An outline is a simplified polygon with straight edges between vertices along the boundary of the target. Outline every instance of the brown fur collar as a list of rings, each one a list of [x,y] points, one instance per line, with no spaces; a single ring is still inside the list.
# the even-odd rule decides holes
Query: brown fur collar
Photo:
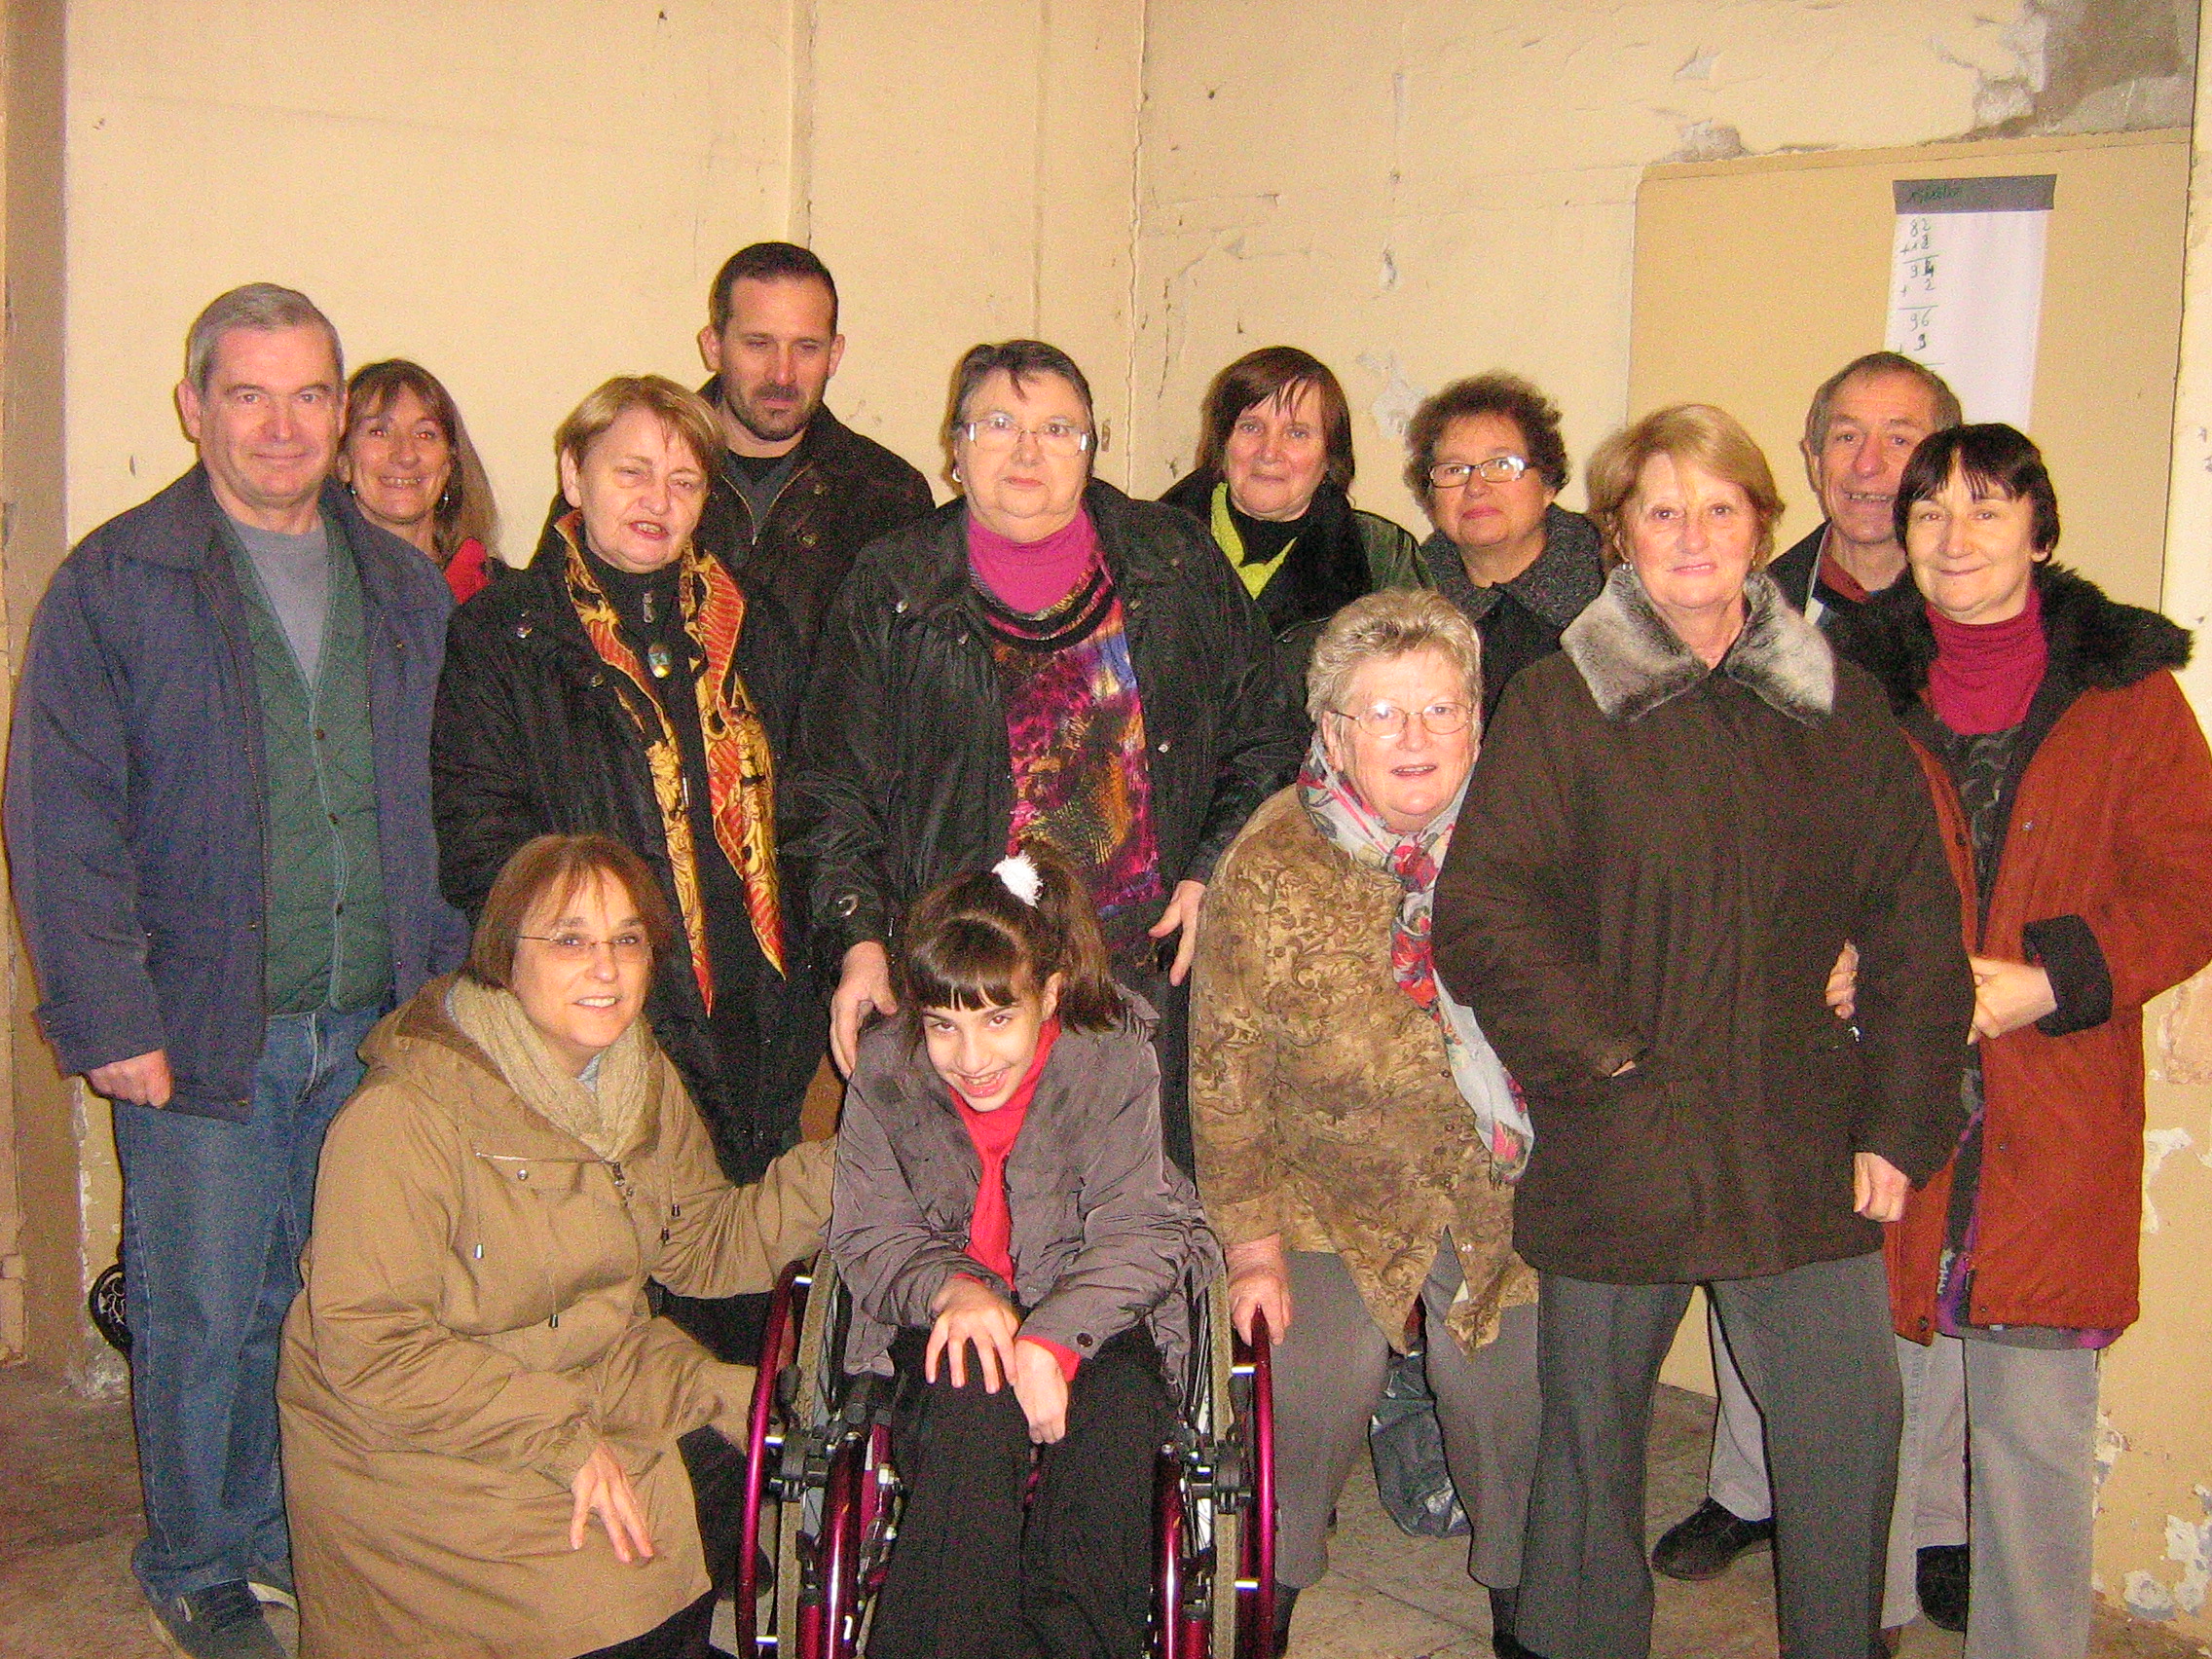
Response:
[[[1632,568],[1624,564],[1612,570],[1604,591],[1563,634],[1562,647],[1579,671],[1602,714],[1610,721],[1629,723],[1696,686],[1711,671],[1678,638],[1651,605]],[[1770,578],[1754,571],[1746,582],[1747,616],[1744,628],[1717,669],[1788,718],[1810,725],[1834,709],[1835,658],[1821,632],[1788,605]]]

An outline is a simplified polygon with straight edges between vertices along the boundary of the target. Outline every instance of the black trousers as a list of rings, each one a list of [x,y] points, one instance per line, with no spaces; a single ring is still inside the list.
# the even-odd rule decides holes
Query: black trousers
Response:
[[[710,1640],[715,1597],[710,1593],[652,1630],[635,1638],[583,1655],[579,1659],[708,1659],[711,1652]]]
[[[921,1381],[925,1332],[903,1332],[893,1349],[901,1380],[893,1425],[894,1459],[909,1489],[906,1506],[873,1623],[870,1659],[1129,1659],[1144,1652],[1151,1588],[1153,1468],[1171,1413],[1158,1353],[1142,1326],[1120,1335],[1083,1363],[1071,1387],[1065,1439],[1032,1453],[1025,1419],[1010,1385],[986,1394],[970,1354],[968,1386],[955,1389],[942,1363],[937,1384]]]

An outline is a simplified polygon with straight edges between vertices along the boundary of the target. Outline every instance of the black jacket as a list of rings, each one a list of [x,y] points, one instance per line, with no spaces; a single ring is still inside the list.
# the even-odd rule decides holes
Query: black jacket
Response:
[[[771,593],[809,646],[855,556],[870,542],[931,512],[935,500],[923,474],[885,447],[849,429],[825,407],[816,413],[797,448],[793,468],[759,524],[724,465],[717,469],[697,534],[698,541],[745,578],[746,591]],[[714,380],[701,392],[712,403],[720,404],[719,383]]]
[[[799,859],[810,868],[814,930],[827,967],[859,940],[888,940],[902,908],[935,882],[1003,859],[1013,808],[1012,768],[999,680],[968,567],[966,503],[956,501],[863,551],[825,622],[804,719],[793,806]],[[1292,777],[1305,746],[1305,722],[1285,697],[1265,622],[1207,534],[1183,513],[1093,481],[1084,498],[1124,610],[1150,748],[1151,808],[1164,885],[1207,879],[1214,861],[1258,804]]]
[[[506,859],[541,832],[604,832],[638,852],[658,879],[673,914],[678,914],[675,882],[643,738],[622,700],[642,693],[601,660],[566,594],[563,545],[557,534],[527,569],[492,586],[453,614],[431,736],[431,779],[441,883],[446,898],[474,919]],[[749,994],[760,1009],[763,1050],[756,1064],[735,1069],[713,1040],[704,1002],[686,961],[663,963],[655,974],[647,1011],[658,1039],[693,1091],[733,1179],[747,1179],[792,1137],[806,1081],[785,1075],[801,1068],[810,1076],[821,1046],[804,1057],[806,1032],[819,1024],[807,964],[803,880],[786,865],[783,872],[787,982],[718,987],[718,1025],[727,1034],[721,998]],[[786,764],[799,687],[796,633],[772,597],[750,592],[737,663],[766,725],[780,775]]]

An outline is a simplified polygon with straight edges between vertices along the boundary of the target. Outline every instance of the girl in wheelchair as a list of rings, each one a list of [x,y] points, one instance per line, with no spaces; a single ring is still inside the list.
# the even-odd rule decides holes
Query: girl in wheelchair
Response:
[[[1171,1390],[1192,1359],[1186,1278],[1210,1279],[1220,1258],[1192,1185],[1162,1155],[1151,1009],[1113,981],[1094,908],[1072,866],[1047,843],[1027,840],[1016,858],[933,889],[909,912],[896,969],[901,1013],[863,1037],[841,1122],[829,1251],[854,1301],[845,1369],[898,1375],[891,1456],[909,1495],[872,1624],[871,1659],[999,1659],[1026,1655],[1132,1659],[1146,1651],[1154,1458],[1172,1419]]]

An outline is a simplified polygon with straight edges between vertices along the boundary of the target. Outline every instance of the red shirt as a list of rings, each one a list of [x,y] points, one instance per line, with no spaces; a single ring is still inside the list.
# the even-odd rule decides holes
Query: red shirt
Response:
[[[1033,1060],[1015,1089],[1003,1105],[985,1112],[973,1108],[955,1088],[951,1092],[962,1123],[981,1162],[981,1174],[972,1218],[967,1253],[1012,1287],[1015,1275],[1011,1254],[1011,1217],[1005,1176],[1005,1161],[1018,1137],[1039,1079],[1061,1028],[1054,1017],[1044,1024]],[[1081,1358],[1062,1345],[1029,1337],[1018,1338],[1052,1352],[1071,1382]]]

